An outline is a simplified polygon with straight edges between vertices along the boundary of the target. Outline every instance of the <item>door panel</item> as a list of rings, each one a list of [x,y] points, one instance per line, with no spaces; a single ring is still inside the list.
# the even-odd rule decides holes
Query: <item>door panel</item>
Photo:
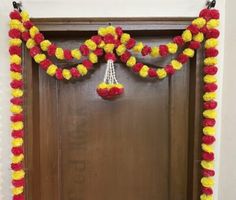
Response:
[[[96,94],[96,85],[103,80],[106,64],[102,58],[88,77],[72,82],[60,82],[48,76],[33,62],[29,60],[27,51],[25,54],[26,100],[26,128],[27,134],[26,139],[27,196],[28,200],[111,200],[178,200],[197,199],[198,191],[198,165],[196,161],[199,157],[198,135],[194,134],[200,128],[199,121],[199,103],[198,97],[201,92],[197,86],[199,65],[198,58],[201,53],[179,72],[172,77],[161,81],[143,80],[118,61],[116,64],[117,80],[125,86],[125,95],[113,101],[105,101]],[[49,26],[42,25],[48,38],[64,48],[75,48],[93,33],[82,28],[87,27],[96,29],[97,25],[84,26],[80,29],[63,32],[61,26],[58,32],[50,31]],[[136,39],[152,45],[168,42],[175,35],[181,32],[182,26],[176,26],[176,30],[140,30],[135,25],[130,32]],[[170,61],[171,57],[161,60],[145,59],[145,63],[162,66]],[[59,66],[70,66],[76,63],[59,62],[54,60]]]

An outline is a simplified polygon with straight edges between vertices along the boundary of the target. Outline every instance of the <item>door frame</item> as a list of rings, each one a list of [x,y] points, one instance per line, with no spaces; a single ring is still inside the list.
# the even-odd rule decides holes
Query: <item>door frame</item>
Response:
[[[146,30],[150,31],[155,30],[167,31],[180,32],[184,30],[191,22],[194,18],[38,18],[32,20],[35,24],[43,33],[74,31],[96,31],[100,26],[113,25],[121,25],[125,31],[129,31]],[[37,107],[39,98],[39,87],[36,73],[38,73],[38,68],[33,70],[32,67],[32,60],[28,52],[28,50],[24,45],[23,52],[24,77],[25,85],[24,105],[25,119],[25,136],[24,136],[26,183],[25,189],[26,187],[25,195],[27,200],[32,199],[32,193],[40,193],[39,187],[30,187],[33,185],[37,185],[37,177],[41,173],[35,174],[33,179],[31,175],[32,171],[40,171],[38,160],[34,158],[41,155],[36,150],[38,147],[39,143],[34,143],[33,141],[37,140],[37,133],[39,130],[39,125],[35,121],[39,120],[39,108]],[[189,153],[188,162],[188,182],[187,180],[188,188],[188,199],[196,200],[199,199],[200,193],[200,181],[201,175],[200,171],[201,151],[201,133],[202,125],[201,127],[202,111],[202,95],[203,93],[202,88],[203,82],[201,68],[202,70],[202,49],[197,50],[196,56],[189,62],[194,62],[194,67],[190,67],[190,73],[189,87],[192,92],[189,94],[189,131],[194,138],[190,138],[188,146]]]

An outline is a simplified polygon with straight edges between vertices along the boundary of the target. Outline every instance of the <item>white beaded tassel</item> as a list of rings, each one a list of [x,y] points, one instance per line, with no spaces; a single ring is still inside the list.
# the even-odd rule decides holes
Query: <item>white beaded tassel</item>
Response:
[[[118,84],[118,82],[116,78],[115,69],[113,60],[110,59],[107,61],[107,65],[104,77],[104,83],[111,84],[111,85],[114,84]]]

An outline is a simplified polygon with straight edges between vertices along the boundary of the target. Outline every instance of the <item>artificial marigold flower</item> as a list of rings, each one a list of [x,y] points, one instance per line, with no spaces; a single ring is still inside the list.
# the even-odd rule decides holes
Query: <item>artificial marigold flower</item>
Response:
[[[217,102],[213,100],[205,102],[204,103],[204,109],[215,109],[217,106]]]
[[[56,65],[52,64],[47,68],[47,71],[46,71],[48,75],[53,76],[54,76],[58,67]]]
[[[62,72],[63,77],[67,80],[69,80],[72,76],[70,72],[71,71],[67,69],[63,69]]]
[[[55,53],[56,58],[57,58],[61,60],[65,59],[64,58],[64,50],[61,48],[57,47]]]
[[[203,17],[199,17],[199,18],[193,20],[192,23],[192,24],[197,26],[198,28],[202,28],[206,23],[206,21]]]
[[[37,44],[40,44],[43,40],[44,42],[44,37],[42,33],[37,33],[36,35],[35,33],[34,39]]]
[[[204,34],[200,32],[199,33],[193,36],[193,40],[197,42],[202,42],[204,39]]]
[[[215,141],[215,137],[214,136],[204,135],[202,138],[202,142],[209,145],[214,143]]]
[[[88,71],[86,67],[82,64],[78,64],[80,65],[77,65],[77,68],[79,72],[82,76],[86,75]]]
[[[185,30],[182,34],[182,38],[184,42],[190,42],[192,39],[192,34],[190,30]]]
[[[213,178],[207,177],[203,177],[201,180],[202,185],[205,187],[213,187],[214,186],[214,182]]]
[[[89,60],[93,63],[97,63],[98,62],[98,58],[96,54],[92,53],[90,53],[89,56]]]
[[[174,69],[172,65],[166,65],[164,69],[165,69],[166,73],[169,75],[173,75],[174,74],[176,70]]]
[[[148,72],[148,76],[152,78],[155,77],[157,77],[157,73],[155,69],[153,68],[149,68]]]
[[[91,69],[93,66],[93,64],[90,60],[86,59],[85,60],[84,59],[82,63],[87,69]]]
[[[56,50],[56,46],[51,44],[51,43],[49,40],[44,40],[40,42],[40,46],[43,51],[49,51],[48,53],[51,55],[54,55]],[[49,46],[51,49],[49,50]],[[51,45],[53,46],[50,47],[50,45]],[[53,49],[53,54],[52,52]]]
[[[139,75],[144,78],[148,76],[148,73],[149,67],[145,65],[143,65],[139,72]]]
[[[173,38],[173,42],[177,44],[179,46],[185,45],[184,44],[185,42],[181,36],[177,36]]]
[[[136,58],[133,56],[132,56],[127,60],[126,65],[129,67],[133,67],[136,63]]]
[[[190,32],[191,30],[192,35],[195,35],[199,33],[199,29],[197,25],[196,24],[192,24],[187,27],[187,28]]]
[[[178,49],[178,45],[175,43],[170,42],[170,43],[167,44],[168,50],[169,53],[174,54],[176,53]]]
[[[166,69],[157,69],[157,71],[156,71],[159,78],[162,79],[166,77],[167,75],[166,71],[164,70]]]
[[[220,34],[219,30],[215,29],[207,29],[206,36],[206,38],[218,38]]]
[[[130,35],[127,33],[123,33],[121,36],[120,40],[122,44],[126,44],[130,39]]]
[[[91,39],[87,40],[86,40],[84,44],[88,47],[88,49],[93,51],[94,50],[98,47],[97,46],[95,42]]]
[[[62,69],[61,68],[57,68],[56,71],[55,75],[58,80],[63,80],[64,78],[62,74]]]
[[[165,56],[167,56],[169,52],[168,49],[169,48],[165,45],[160,45],[159,48],[159,54],[164,57]]]
[[[46,59],[46,55],[44,54],[38,54],[34,56],[34,59],[36,63],[39,63],[45,60]]]
[[[72,77],[79,78],[80,76],[80,74],[78,70],[76,69],[78,68],[72,67],[70,70]]]
[[[133,71],[135,72],[139,72],[143,66],[143,64],[141,63],[136,63],[132,68]]]
[[[219,20],[217,19],[212,19],[208,21],[207,24],[207,28],[210,29],[214,29],[218,27],[219,25]]]
[[[159,50],[159,48],[157,47],[153,47],[152,46],[150,55],[155,58],[156,57],[158,57],[160,55]]]
[[[202,193],[208,195],[212,195],[213,193],[213,192],[212,188],[206,187],[202,187]]]
[[[79,49],[75,49],[71,51],[71,53],[72,57],[78,60],[80,60],[81,56],[81,53]]]
[[[47,68],[53,63],[48,59],[44,59],[46,60],[41,61],[39,64],[42,69],[47,70]]]
[[[130,49],[134,47],[136,43],[135,39],[131,38],[127,41],[127,42],[125,46],[126,46],[127,49]]]
[[[126,63],[128,59],[129,59],[131,55],[130,52],[126,51],[125,50],[124,54],[122,54],[120,58],[123,63]]]
[[[215,119],[217,115],[215,110],[206,110],[203,112],[203,116],[206,118]]]
[[[174,70],[180,70],[182,67],[183,66],[182,63],[177,60],[173,60],[172,59],[171,64]]]
[[[145,56],[151,53],[151,47],[150,47],[146,45],[145,45],[142,50],[141,52],[143,56]]]
[[[187,56],[192,58],[193,57],[195,52],[194,51],[194,50],[190,48],[186,48],[183,52],[183,54],[187,55]]]
[[[144,46],[142,42],[138,42],[133,48],[133,51],[137,53],[141,52]]]
[[[126,48],[124,44],[119,45],[116,49],[116,52],[118,56],[121,56],[126,50]]]
[[[210,153],[214,152],[213,146],[208,144],[202,144],[201,146],[203,151]]]
[[[71,52],[69,49],[64,49],[64,58],[68,60],[74,59],[73,58]]]

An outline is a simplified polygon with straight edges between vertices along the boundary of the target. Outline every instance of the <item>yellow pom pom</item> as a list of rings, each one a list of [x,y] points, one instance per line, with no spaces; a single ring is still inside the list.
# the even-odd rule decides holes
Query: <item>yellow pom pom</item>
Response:
[[[16,187],[12,189],[13,196],[14,195],[19,195],[23,193],[24,187],[22,186],[20,187]]]
[[[116,50],[117,55],[120,56],[126,51],[126,48],[124,44],[122,44],[118,46]]]
[[[37,33],[39,33],[39,29],[35,26],[32,26],[29,31],[31,38],[34,38]]]
[[[15,180],[21,180],[23,177],[24,179],[25,173],[23,170],[19,170],[17,171],[13,171],[12,174],[12,179]]]
[[[63,60],[64,58],[64,52],[62,48],[56,48],[56,50],[55,54],[56,58]]]
[[[166,71],[162,68],[163,69],[157,69],[157,71],[156,71],[159,78],[162,79],[166,77],[167,75]]]
[[[15,147],[19,147],[23,145],[23,139],[21,138],[16,138],[12,140],[12,146]]]
[[[213,200],[213,196],[211,195],[202,194],[200,197],[200,200]]]
[[[214,110],[206,110],[203,112],[203,116],[206,118],[215,119],[217,115],[216,111]]]
[[[100,83],[97,87],[97,88],[102,89],[103,89],[107,88],[107,84],[104,82]]]
[[[97,47],[96,43],[92,40],[90,39],[85,41],[85,45],[91,50],[94,51]]]
[[[122,44],[126,44],[129,40],[130,39],[130,35],[128,33],[124,33],[121,35],[121,39],[120,39]]]
[[[10,72],[11,79],[16,80],[22,80],[22,74],[18,72]]]
[[[104,49],[105,52],[109,53],[113,52],[113,50],[115,46],[116,45],[112,44],[108,43],[110,44],[105,44]]]
[[[159,53],[159,48],[157,47],[153,47],[152,46],[150,55],[155,58],[156,56],[157,58],[160,54]]]
[[[212,145],[202,144],[201,147],[202,145],[202,150],[208,153],[213,153],[214,151],[214,149]]]
[[[98,46],[99,48],[103,48],[105,46],[105,42],[103,41],[101,41]]]
[[[21,30],[21,26],[22,24],[19,20],[15,19],[11,19],[13,20],[10,20],[9,26],[10,24],[10,29],[16,29]]]
[[[44,54],[38,54],[34,56],[34,59],[36,63],[39,63],[45,60],[46,59],[46,55]]]
[[[198,28],[202,28],[204,25],[205,27],[206,21],[204,18],[200,17],[198,18],[194,20],[193,20],[192,24],[197,26]]]
[[[187,55],[187,56],[192,58],[193,57],[195,52],[194,51],[194,50],[190,48],[186,48],[183,52],[183,54]]]
[[[210,38],[212,39],[207,39],[205,43],[205,48],[215,48],[218,44],[218,40],[214,38]]]
[[[29,49],[33,48],[36,44],[34,40],[30,38],[31,39],[28,39],[26,43],[26,47]]]
[[[106,28],[106,34],[110,34],[115,35],[116,34],[115,29],[115,27],[113,26],[109,26],[107,27]]]
[[[10,109],[13,114],[18,114],[22,112],[23,110],[23,108],[21,106],[17,105],[11,105]]]
[[[10,56],[10,63],[13,64],[19,64],[17,65],[21,64],[21,57],[15,54],[15,55]]]
[[[207,28],[209,29],[213,29],[218,27],[219,25],[219,20],[215,19],[212,19],[208,21],[207,24]]]
[[[23,95],[23,90],[19,89],[12,89],[12,93],[11,91],[13,97],[22,97]]]
[[[82,64],[78,64],[80,65],[77,65],[77,68],[80,73],[82,76],[86,75],[88,71],[86,67]]]
[[[216,65],[217,63],[217,58],[215,57],[209,57],[204,59],[204,64],[207,65]]]
[[[176,60],[172,60],[171,63],[171,64],[175,70],[180,70],[182,67],[183,66],[181,62],[180,64],[180,62]]]
[[[12,126],[12,129],[17,131],[18,130],[22,130],[24,126],[23,122],[21,121],[16,122],[12,123],[11,128]]]
[[[98,58],[96,54],[92,53],[90,53],[89,56],[89,60],[93,63],[97,63],[98,62]]]
[[[131,56],[127,61],[126,65],[129,67],[133,67],[136,63],[136,58],[133,56]]]
[[[167,45],[169,53],[173,54],[177,52],[178,48],[177,44],[175,43],[171,43],[173,42],[167,44]]]
[[[43,40],[40,44],[40,46],[43,51],[47,51],[49,46],[51,45],[51,42],[48,40]]]
[[[106,28],[102,27],[98,29],[98,33],[100,36],[104,36],[108,33],[107,32]]]
[[[56,74],[56,71],[58,67],[56,65],[52,64],[47,68],[47,71],[46,71],[48,75],[53,76]]]
[[[12,46],[16,46],[20,47],[22,43],[22,40],[17,38],[13,38],[15,39],[10,39],[9,41],[9,45]]]
[[[14,163],[14,164],[22,162],[24,158],[24,156],[25,155],[21,154],[17,156],[13,156],[12,159],[12,163]]]
[[[214,168],[214,162],[212,161],[207,161],[203,160],[202,162],[201,160],[201,165],[204,169],[213,170]]]
[[[216,92],[206,92],[203,96],[204,101],[208,101],[213,100],[216,98]]]
[[[212,75],[205,75],[204,78],[204,82],[207,83],[216,83],[217,79],[216,76]]]
[[[144,46],[142,42],[137,43],[133,48],[133,51],[138,53],[141,52]]]
[[[206,135],[214,136],[216,132],[216,131],[215,127],[204,127],[203,129],[203,133]]]
[[[143,65],[139,72],[139,75],[144,78],[147,77],[148,73],[149,67],[145,65]]]
[[[192,35],[191,31],[187,30],[186,30],[182,33],[182,37],[185,43],[186,42],[190,42],[192,39]]]
[[[79,49],[75,49],[71,51],[72,57],[78,60],[82,59],[81,58],[81,53]]]
[[[29,20],[29,15],[26,11],[22,11],[20,14],[22,18],[23,23],[24,22]]]
[[[214,185],[214,179],[210,177],[203,177],[201,180],[202,185],[205,187],[213,187]]]
[[[204,34],[200,32],[199,33],[193,36],[193,40],[198,42],[202,42],[204,39]]]
[[[67,69],[63,69],[62,72],[63,77],[67,80],[69,80],[72,76],[70,72],[71,71]]]

